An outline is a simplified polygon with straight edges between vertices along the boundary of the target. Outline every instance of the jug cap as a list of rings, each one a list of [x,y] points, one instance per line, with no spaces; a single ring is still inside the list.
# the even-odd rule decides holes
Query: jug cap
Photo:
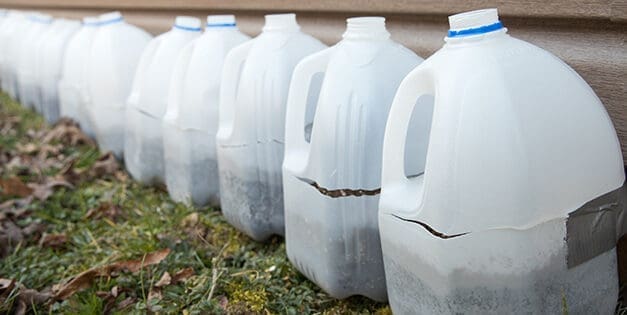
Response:
[[[186,16],[177,16],[175,20],[174,28],[183,30],[188,31],[192,31],[194,32],[201,31],[201,24],[200,19],[194,17]]]
[[[211,15],[207,16],[207,22],[206,27],[209,28],[230,27],[235,27],[236,25],[236,20],[234,15]]]
[[[96,26],[99,24],[99,20],[97,17],[89,16],[90,17],[85,17],[82,19],[83,25],[88,26]]]
[[[390,35],[386,28],[385,23],[386,19],[384,17],[374,16],[370,16],[366,17],[354,17],[346,19],[347,25],[346,31],[342,35],[344,39],[388,39]]]
[[[46,14],[42,14],[42,13],[37,12],[30,15],[29,18],[31,21],[44,24],[48,24],[52,23],[53,19],[52,16]]]
[[[273,14],[265,15],[265,24],[262,30],[265,31],[290,30],[294,31],[298,31],[300,28],[296,20],[296,15],[293,13],[286,13],[284,14]]]
[[[103,25],[112,24],[123,21],[123,17],[121,13],[118,11],[112,11],[114,12],[110,12],[100,15],[99,18],[99,25]]]
[[[448,33],[449,38],[483,34],[501,29],[503,28],[498,16],[498,12],[496,8],[492,8],[486,9],[465,12],[449,16],[449,21],[450,29]]]

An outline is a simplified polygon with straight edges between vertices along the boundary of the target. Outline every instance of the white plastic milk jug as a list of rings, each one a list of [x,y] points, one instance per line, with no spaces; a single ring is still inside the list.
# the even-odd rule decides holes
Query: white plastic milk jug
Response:
[[[118,12],[111,12],[100,16],[98,29],[91,44],[91,52],[88,65],[87,89],[91,105],[88,109],[89,116],[93,124],[98,145],[102,151],[110,151],[121,160],[124,146],[124,137],[126,102],[131,92],[133,81],[142,53],[152,38],[150,34],[140,28],[125,22],[122,15]]]
[[[87,87],[88,69],[90,62],[91,47],[93,40],[98,28],[99,21],[97,17],[84,17],[82,26],[78,32],[73,35],[67,46],[62,69],[61,78],[58,84],[58,90],[60,101],[60,112],[61,116],[69,117],[79,123],[82,130],[90,137],[94,138],[95,134],[88,110],[92,106]]]
[[[265,240],[273,234],[284,235],[284,216],[281,166],[284,152],[285,112],[288,91],[293,69],[302,58],[327,47],[318,40],[300,31],[294,14],[265,15],[265,24],[262,32],[258,37],[231,50],[225,62],[222,79],[219,114],[219,129],[217,134],[219,173],[220,171],[220,198],[222,211],[228,221],[237,228],[256,240]]]
[[[36,59],[39,43],[52,23],[54,19],[49,15],[37,13],[29,16],[30,26],[24,34],[24,36],[19,42],[19,46],[16,57],[17,62],[14,66],[17,80],[18,98],[25,107],[34,109],[39,95],[36,84],[37,70]]]
[[[12,37],[21,30],[20,25],[25,18],[22,12],[10,10],[5,17],[0,28],[0,51],[3,53],[0,53],[0,86],[3,92],[8,92],[10,83],[8,71],[9,64],[8,63],[10,52],[15,46],[12,42]]]
[[[286,119],[285,155],[283,174],[285,201],[286,246],[289,259],[305,275],[334,297],[341,298],[361,294],[383,302],[387,297],[378,226],[378,205],[381,180],[381,155],[386,118],[397,88],[403,78],[423,60],[414,53],[390,39],[383,17],[348,18],[346,31],[338,44],[304,59],[295,69],[289,95]],[[324,77],[316,106],[314,102],[318,92],[310,90],[313,81],[323,73]],[[311,127],[311,136],[306,132]]]
[[[218,117],[219,95],[224,60],[230,49],[251,38],[238,31],[234,15],[209,15],[207,19],[206,31],[203,35],[193,41],[184,48],[177,60],[170,85],[168,106],[163,122],[165,180],[169,194],[176,201],[191,202],[197,205],[204,205],[208,203],[219,205],[219,185],[215,138],[218,127]]]
[[[526,42],[510,37],[499,21],[496,8],[449,16],[450,28],[445,45],[408,75],[402,82],[392,105],[384,139],[380,227],[390,304],[395,314],[513,314],[518,313],[559,314],[567,309],[569,314],[614,314],[618,291],[615,243],[622,226],[616,223],[625,201],[623,161],[616,133],[605,109],[593,91],[577,73],[554,55]],[[406,139],[409,118],[418,97],[425,94],[434,95],[435,102],[430,135]],[[405,176],[402,160],[405,142],[428,142],[425,173],[412,179]]]
[[[3,36],[3,48],[6,53],[3,58],[2,81],[2,88],[12,99],[18,99],[17,64],[19,60],[21,46],[24,40],[30,32],[30,28],[35,24],[29,19],[29,13],[16,13],[14,23],[11,27],[7,29]]]
[[[127,104],[124,155],[125,164],[130,174],[137,180],[143,183],[149,184],[164,183],[164,178],[162,125],[162,120],[166,110],[170,82],[176,59],[185,45],[199,36],[201,22],[198,18],[178,16],[171,30],[153,39],[143,51],[134,79],[132,91]]]
[[[41,108],[41,112],[48,123],[55,123],[60,116],[58,86],[61,76],[66,48],[71,38],[80,28],[80,22],[62,19],[57,19],[54,23],[53,29],[48,32],[45,39],[41,41],[39,47],[37,55],[37,64],[38,82],[40,93],[39,105]]]

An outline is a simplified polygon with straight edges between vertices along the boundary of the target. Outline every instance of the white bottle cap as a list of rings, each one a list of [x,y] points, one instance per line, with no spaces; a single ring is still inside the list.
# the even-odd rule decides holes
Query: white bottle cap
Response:
[[[289,13],[285,14],[275,14],[265,15],[265,24],[262,31],[285,30],[299,30],[300,28],[296,20],[296,15],[293,13]]]
[[[99,17],[99,21],[101,25],[104,24],[109,24],[124,20],[122,14],[118,11],[112,11],[114,12],[110,12],[100,15]]]
[[[496,8],[489,8],[491,9],[486,9],[466,12],[449,16],[449,21],[450,29],[454,31],[473,28],[477,28],[483,26],[491,25],[499,22],[498,12]]]
[[[188,31],[200,31],[201,29],[201,23],[200,19],[194,17],[186,16],[177,16],[175,20],[175,22],[174,27],[180,29]]]
[[[236,26],[236,20],[234,15],[210,15],[208,16],[207,17],[207,27],[229,27]]]
[[[91,16],[87,17],[84,17],[82,20],[84,25],[86,25],[93,26],[98,24],[99,22],[99,18]]]

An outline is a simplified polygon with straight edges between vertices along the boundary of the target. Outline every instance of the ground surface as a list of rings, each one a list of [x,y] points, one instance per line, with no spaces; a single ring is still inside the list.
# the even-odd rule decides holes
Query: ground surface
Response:
[[[212,314],[217,313],[305,314],[309,313],[342,314],[349,313],[390,314],[389,306],[361,298],[335,300],[323,293],[294,269],[286,258],[284,242],[278,237],[265,244],[255,243],[229,226],[218,210],[209,208],[199,209],[172,202],[163,190],[141,186],[129,179],[111,155],[103,154],[70,122],[64,121],[54,126],[46,126],[40,117],[0,93],[0,313],[65,313],[69,314],[138,313]]]

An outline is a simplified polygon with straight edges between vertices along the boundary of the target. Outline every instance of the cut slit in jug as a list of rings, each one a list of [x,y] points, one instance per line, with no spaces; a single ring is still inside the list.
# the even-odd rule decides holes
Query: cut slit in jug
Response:
[[[188,202],[201,206],[209,203],[213,205],[219,205],[219,183],[215,140],[218,127],[218,117],[219,95],[223,62],[230,49],[250,38],[239,31],[233,15],[209,15],[207,19],[207,24],[205,33],[185,47],[178,58],[172,77],[167,111],[163,120],[164,157],[166,186],[173,201]]]
[[[338,44],[306,58],[296,67],[290,88],[286,120],[286,147],[283,171],[285,201],[286,247],[289,260],[310,279],[334,297],[339,298],[359,294],[384,302],[387,297],[378,226],[378,205],[381,180],[381,155],[386,118],[396,90],[401,80],[423,60],[406,48],[389,39],[384,17],[348,18],[346,31]],[[320,75],[324,75],[320,91],[311,91]],[[313,122],[309,141],[305,129]]]
[[[550,314],[562,313],[564,305],[571,314],[609,314],[614,312],[618,290],[615,243],[622,230],[621,215],[624,204],[622,186],[625,180],[619,142],[606,110],[592,90],[577,73],[553,55],[535,46],[509,36],[499,21],[496,8],[450,16],[451,29],[443,47],[403,79],[392,105],[384,139],[382,181],[379,221],[390,304],[395,314],[436,313],[507,314],[524,312]],[[426,94],[435,96],[431,130],[428,138],[416,136],[406,141],[409,118],[417,98]],[[405,142],[429,142],[424,174],[411,179],[405,176],[402,160]]]
[[[283,160],[285,123],[285,109],[292,70],[303,57],[327,47],[316,39],[301,32],[294,14],[279,14],[266,16],[263,31],[258,37],[231,50],[225,61],[220,96],[219,119],[219,129],[216,137],[220,180],[220,198],[222,211],[229,223],[256,240],[265,240],[273,234],[284,235],[283,197],[281,171],[281,164]]]
[[[122,158],[124,146],[124,138],[126,101],[130,94],[134,76],[142,53],[152,38],[150,34],[140,28],[125,22],[123,17],[118,11],[100,15],[98,31],[93,38],[89,60],[87,80],[87,89],[91,105],[88,109],[88,113],[93,124],[95,134],[99,148],[102,152],[111,151],[118,159]]]
[[[127,169],[133,178],[144,184],[157,184],[164,183],[164,171],[162,125],[162,120],[166,110],[170,81],[176,60],[184,46],[200,35],[200,20],[196,18],[178,16],[171,30],[153,39],[143,51],[134,79],[132,91],[128,99],[126,111],[126,127],[124,141],[124,158]]]
[[[88,110],[92,106],[91,99],[88,94],[87,82],[90,59],[91,46],[98,27],[99,21],[97,17],[85,17],[81,28],[70,40],[67,46],[62,69],[61,78],[58,85],[60,112],[61,116],[67,117],[77,122],[84,133],[94,139],[95,134]]]

